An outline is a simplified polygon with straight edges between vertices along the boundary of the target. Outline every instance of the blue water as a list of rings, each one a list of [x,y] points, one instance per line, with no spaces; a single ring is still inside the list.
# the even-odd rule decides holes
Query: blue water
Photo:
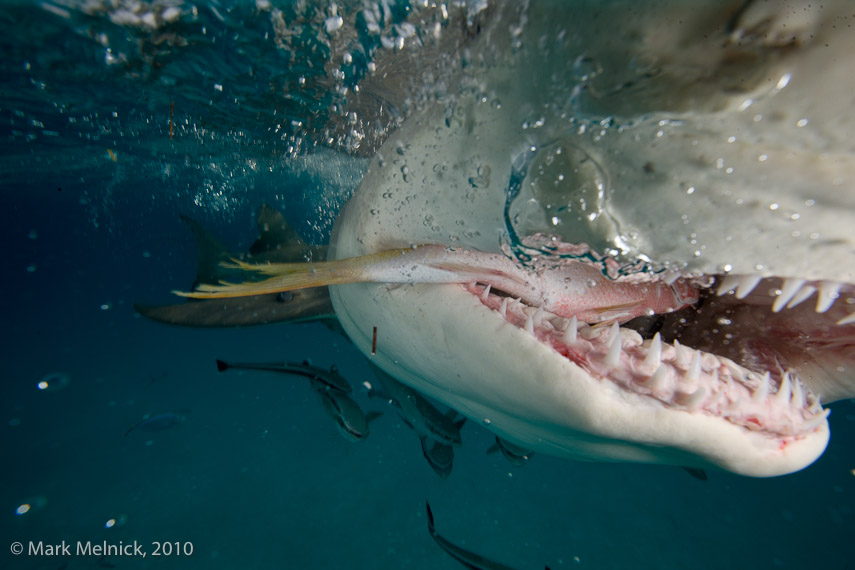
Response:
[[[851,568],[855,513],[852,443],[855,439],[855,409],[850,401],[832,405],[830,449],[806,471],[772,480],[754,480],[716,472],[704,483],[673,467],[577,463],[536,455],[521,469],[486,451],[494,440],[488,431],[468,422],[451,477],[439,479],[423,459],[418,439],[390,408],[369,398],[359,385],[372,377],[365,358],[343,337],[318,323],[215,330],[168,327],[136,315],[133,302],[169,303],[171,289],[186,289],[196,276],[192,238],[178,214],[195,216],[238,252],[254,241],[254,210],[266,201],[282,211],[307,239],[322,244],[340,207],[357,185],[367,159],[344,140],[328,151],[320,125],[339,96],[321,68],[330,46],[317,32],[330,16],[328,4],[309,4],[304,33],[294,35],[290,52],[272,42],[269,11],[204,4],[160,34],[112,22],[106,12],[15,2],[0,9],[0,187],[3,193],[3,359],[0,404],[3,467],[0,482],[0,568],[378,568],[451,569],[462,567],[436,545],[427,532],[424,502],[431,502],[438,530],[451,541],[517,568]],[[217,374],[217,357],[239,361],[308,360],[319,366],[336,365],[364,409],[385,411],[361,444],[343,440],[304,379],[257,373]],[[140,542],[149,556],[28,556],[28,544]],[[356,29],[363,56],[338,85],[354,85],[379,39]],[[179,412],[186,420],[158,430],[127,430],[149,415]],[[192,545],[192,554],[154,557],[154,541]],[[68,376],[69,383],[57,390],[38,390],[39,380],[57,371]],[[398,4],[388,18],[404,20],[407,12]],[[341,13],[352,13],[358,3],[339,2]],[[11,554],[16,540],[24,544],[25,554]],[[286,20],[295,21],[294,7],[284,7]]]

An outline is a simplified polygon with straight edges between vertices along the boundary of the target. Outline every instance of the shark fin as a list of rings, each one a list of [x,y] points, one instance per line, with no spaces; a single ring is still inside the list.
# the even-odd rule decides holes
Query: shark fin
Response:
[[[264,203],[259,209],[257,220],[258,237],[247,252],[253,255],[279,250],[284,246],[295,249],[306,249],[310,248],[297,232],[285,218],[282,213]]]
[[[220,241],[200,223],[192,218],[183,214],[179,217],[190,229],[195,239],[197,266],[197,282],[210,282],[216,280],[222,271],[219,264],[233,257],[224,244]]]

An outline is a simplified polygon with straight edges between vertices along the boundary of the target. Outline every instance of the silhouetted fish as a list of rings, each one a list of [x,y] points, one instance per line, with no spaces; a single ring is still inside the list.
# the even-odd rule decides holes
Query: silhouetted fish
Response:
[[[500,451],[507,460],[514,466],[522,466],[526,464],[533,454],[533,452],[501,438],[496,435],[496,443],[487,450],[488,454]]]
[[[491,560],[465,549],[449,541],[439,534],[435,529],[433,515],[429,503],[426,502],[426,508],[429,532],[437,544],[450,555],[466,567],[475,570],[513,570],[511,567]]]
[[[136,430],[151,431],[157,431],[167,429],[175,425],[177,425],[186,421],[186,416],[178,413],[170,412],[158,414],[145,418],[127,430],[124,434],[126,438],[131,432]]]
[[[370,422],[380,416],[382,412],[370,412],[366,415],[355,401],[343,392],[331,388],[312,380],[312,386],[320,398],[324,409],[333,419],[343,437],[349,441],[360,442],[367,438],[370,432],[369,427]]]
[[[313,366],[305,359],[302,363],[288,362],[242,363],[231,363],[218,359],[216,360],[218,371],[222,372],[229,369],[239,369],[265,371],[303,376],[314,382],[318,382],[328,387],[348,394],[352,392],[352,388],[346,380],[340,375],[336,366],[332,365],[328,370]]]
[[[689,474],[689,475],[698,480],[704,482],[708,481],[708,476],[705,470],[699,468],[683,467],[681,468]]]
[[[261,363],[230,363],[217,359],[217,369],[221,372],[231,369],[239,369],[263,371],[302,376],[308,378],[312,388],[320,398],[323,408],[334,420],[340,432],[345,439],[356,442],[363,441],[369,434],[369,423],[383,414],[378,411],[365,414],[355,401],[348,395],[352,390],[348,382],[339,374],[334,364],[329,370],[312,366],[306,361],[300,364],[291,362],[279,363],[275,362]]]
[[[455,422],[458,413],[451,409],[446,415],[442,413],[417,391],[396,380],[379,368],[371,365],[382,388],[378,390],[373,388],[369,390],[369,397],[380,397],[388,400],[398,408],[401,419],[420,436],[424,436],[439,443],[452,446],[461,446],[460,430],[466,419]]]
[[[451,474],[453,467],[454,451],[452,446],[435,441],[428,438],[426,436],[420,435],[419,437],[423,454],[429,465],[440,478],[445,479]]]

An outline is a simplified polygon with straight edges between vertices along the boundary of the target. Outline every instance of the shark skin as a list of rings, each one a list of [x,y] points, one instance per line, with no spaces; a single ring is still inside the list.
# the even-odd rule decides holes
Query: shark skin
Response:
[[[484,284],[361,284],[331,285],[330,296],[340,323],[355,345],[386,373],[481,423],[504,439],[535,452],[584,460],[627,461],[722,469],[749,476],[777,476],[805,468],[824,452],[830,432],[820,403],[855,396],[853,302],[855,295],[855,234],[850,230],[855,203],[855,150],[852,145],[855,75],[850,58],[855,42],[844,22],[850,8],[842,1],[798,12],[789,2],[663,2],[647,5],[573,3],[557,19],[550,3],[532,2],[523,13],[511,8],[483,27],[467,58],[479,79],[477,93],[430,106],[406,121],[379,149],[358,190],[337,219],[330,246],[331,259],[343,259],[416,244],[446,244],[495,254],[519,246],[533,256],[550,254],[528,238],[549,233],[559,242],[585,244],[620,265],[641,265],[664,276],[692,276],[710,285],[697,307],[660,322],[664,337],[643,338],[630,327],[593,327],[545,317],[565,338],[556,342],[554,331],[521,325],[538,307],[523,307],[509,320]],[[578,72],[578,97],[562,107],[549,84],[558,74]],[[601,115],[604,122],[574,120],[572,110]],[[632,47],[610,38],[632,37]]]

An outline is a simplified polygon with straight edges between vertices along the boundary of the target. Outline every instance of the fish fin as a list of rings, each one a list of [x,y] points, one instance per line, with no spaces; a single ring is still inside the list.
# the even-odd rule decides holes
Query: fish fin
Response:
[[[369,424],[374,420],[375,420],[383,415],[383,412],[375,411],[371,411],[366,414],[366,419]]]
[[[308,250],[309,246],[279,211],[266,204],[262,204],[259,209],[257,219],[258,238],[249,248],[250,255],[256,255],[267,252],[278,250],[286,245],[295,250],[303,249]]]
[[[373,254],[340,260],[311,263],[282,263],[252,264],[233,258],[230,263],[224,264],[227,269],[238,269],[249,274],[271,275],[270,278],[260,281],[246,281],[242,283],[231,283],[220,281],[219,285],[201,284],[192,292],[172,291],[176,295],[192,298],[219,298],[240,297],[295,290],[313,287],[370,281],[384,279],[372,277],[371,270],[374,266],[393,259],[404,253],[408,250],[389,250]]]
[[[195,243],[197,266],[197,282],[204,282],[211,281],[218,278],[217,276],[221,274],[220,263],[229,259],[233,256],[222,242],[221,242],[198,221],[181,213],[180,218],[190,229],[193,235]]]
[[[401,412],[398,413],[399,417],[404,424],[415,431],[415,427],[407,420]]]
[[[426,501],[425,506],[426,504],[426,511],[428,524],[428,528],[429,532],[432,536],[436,536],[436,532],[434,524],[434,518],[430,507],[429,502]]]
[[[622,322],[626,320],[628,310],[633,309],[641,305],[640,300],[626,303],[593,308],[592,312],[599,316],[598,325],[606,324],[610,324],[616,321]]]

